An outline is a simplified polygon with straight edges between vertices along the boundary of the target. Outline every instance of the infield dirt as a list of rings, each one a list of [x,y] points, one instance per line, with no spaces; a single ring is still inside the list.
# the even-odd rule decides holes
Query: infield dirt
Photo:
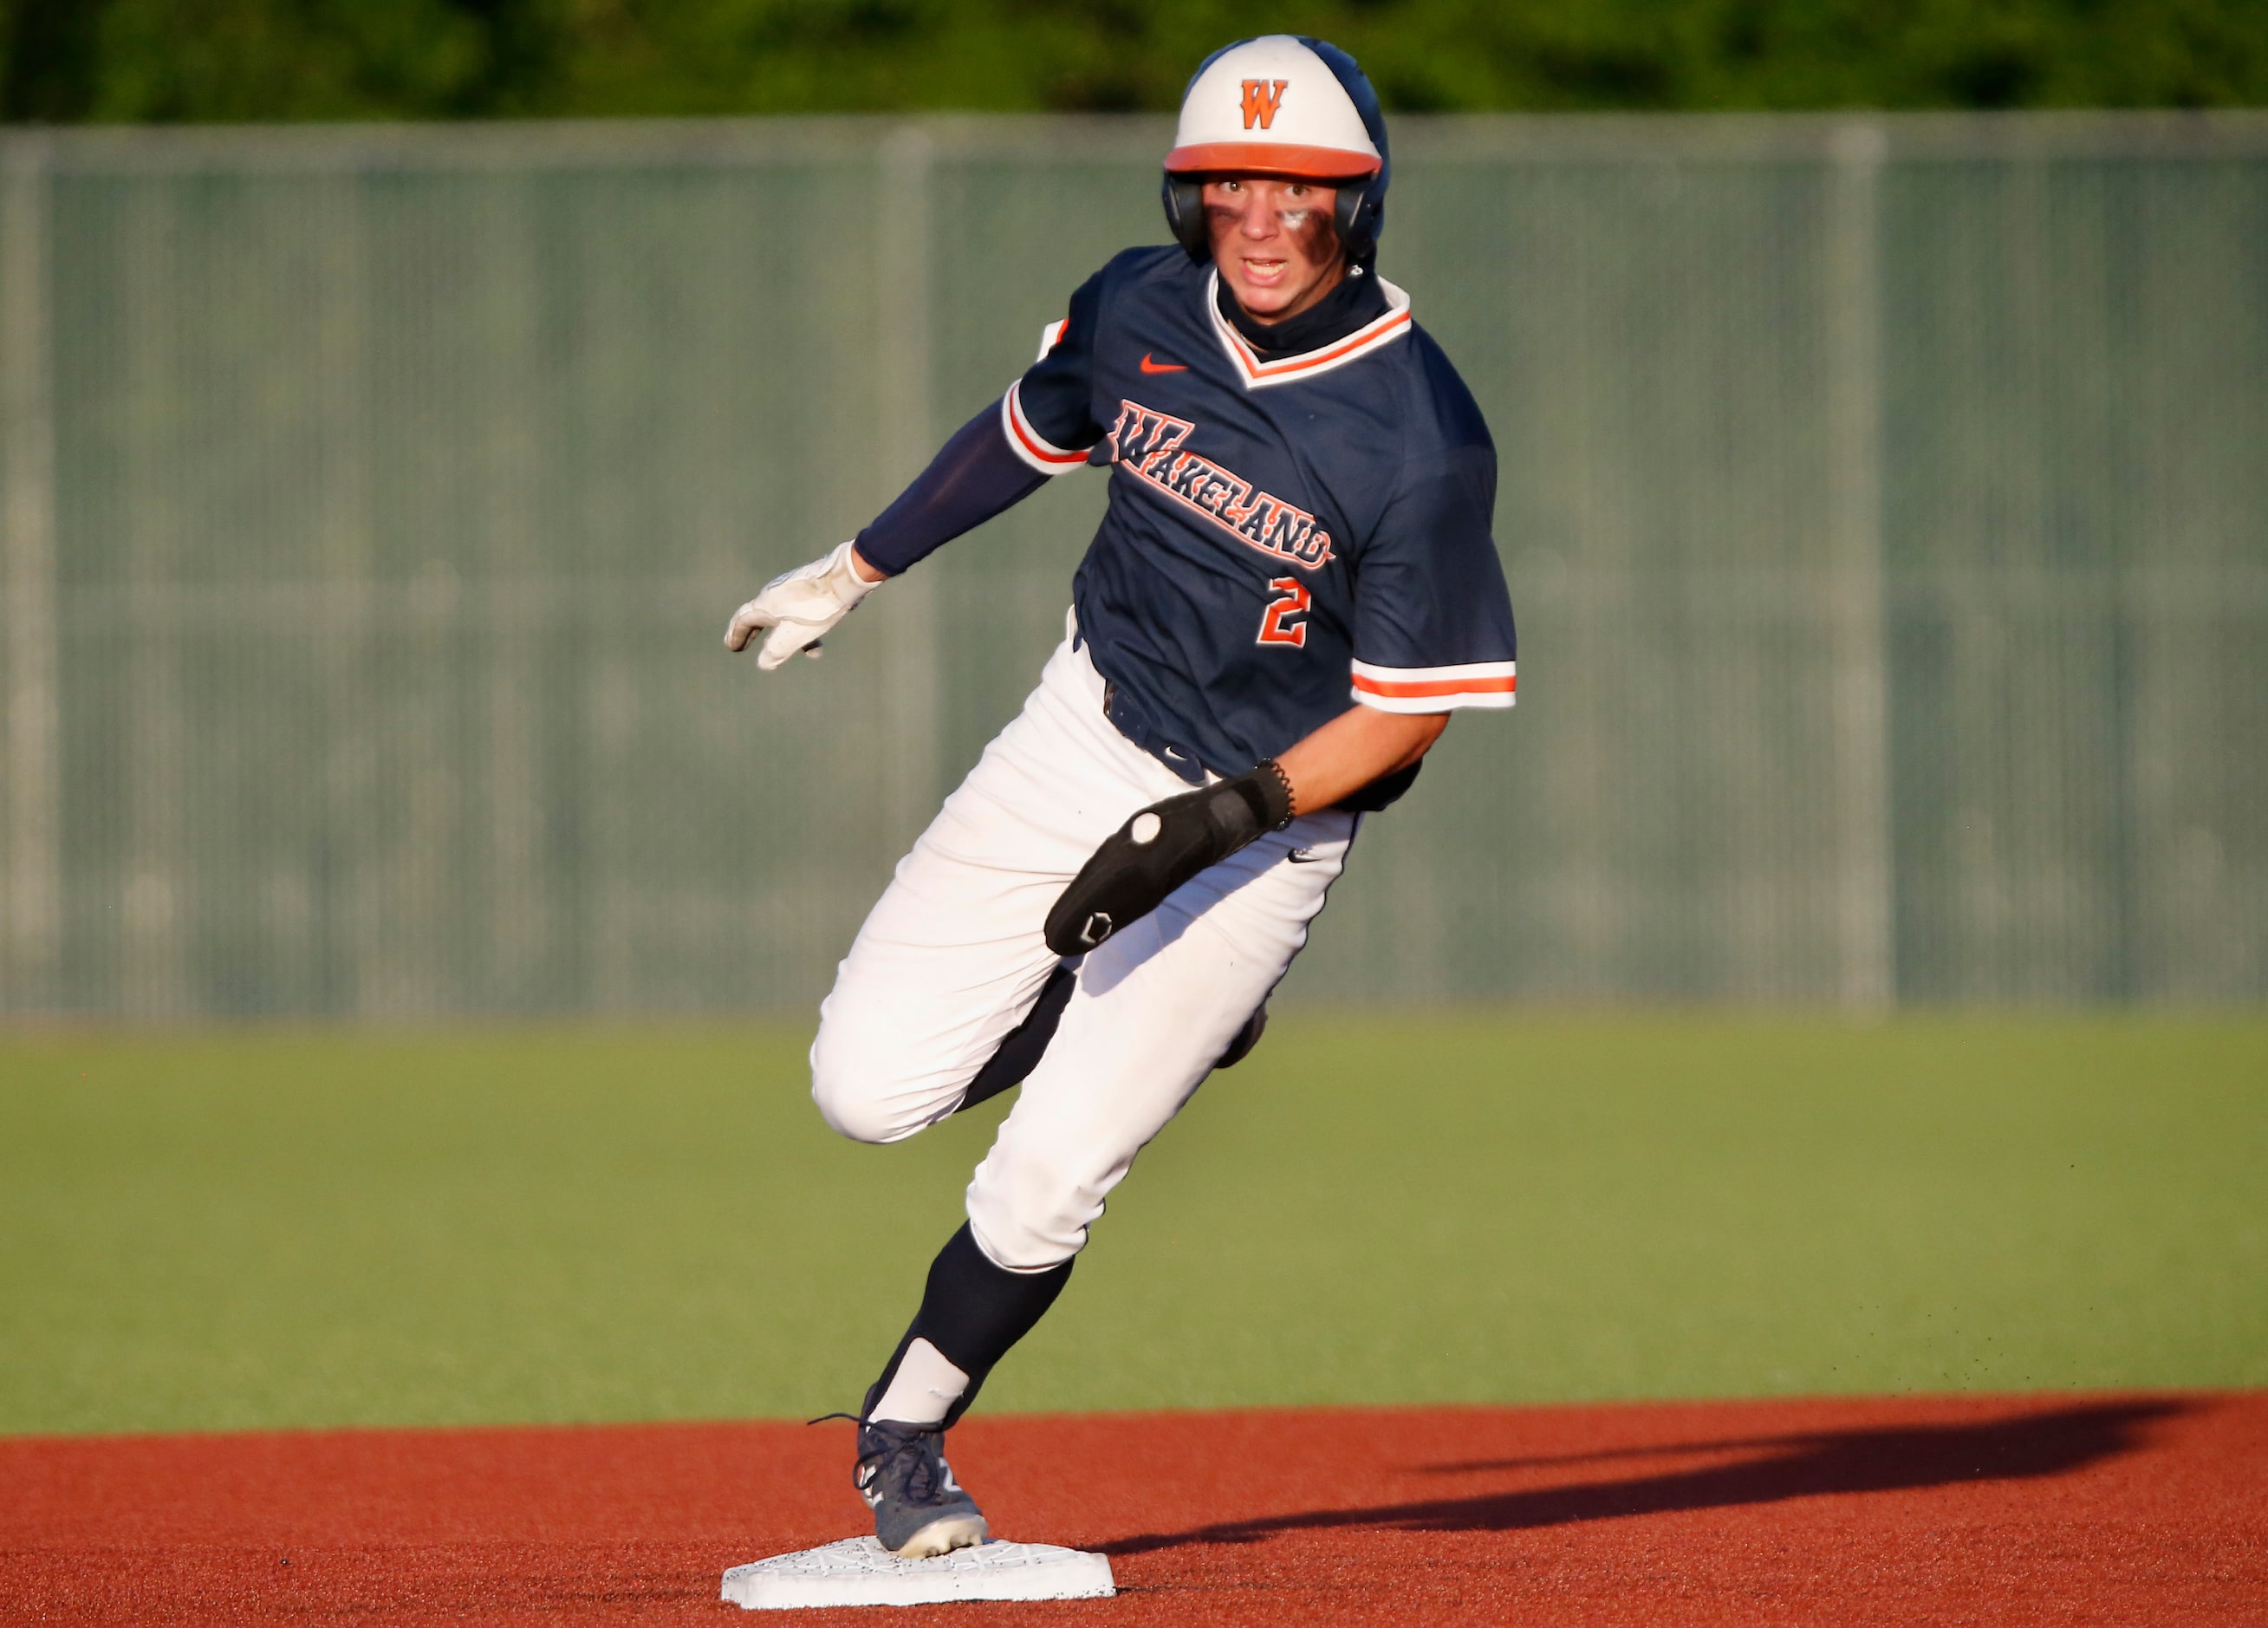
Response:
[[[954,1461],[1005,1536],[1108,1551],[1123,1592],[1102,1602],[798,1613],[792,1622],[1088,1623],[2268,1623],[2268,1394],[1917,1398],[1580,1407],[1285,1411],[976,1418],[954,1432]],[[0,1440],[0,1619],[11,1623],[261,1624],[744,1621],[715,1596],[726,1565],[850,1535],[863,1524],[847,1481],[847,1425],[750,1423]]]

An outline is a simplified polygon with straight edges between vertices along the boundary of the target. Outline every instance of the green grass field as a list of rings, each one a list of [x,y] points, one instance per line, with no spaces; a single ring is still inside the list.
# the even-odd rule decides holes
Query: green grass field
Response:
[[[2268,1383],[2268,1021],[1911,1020],[1880,1028],[1685,1017],[1332,1017],[1292,1011],[1248,1064],[1210,1083],[1123,1187],[1057,1312],[996,1375],[985,1405],[1003,1410]],[[807,1104],[799,1029],[775,1028],[10,1037],[0,1041],[0,1433],[809,1414],[850,1405],[901,1328],[1002,1105],[887,1150],[834,1139]]]

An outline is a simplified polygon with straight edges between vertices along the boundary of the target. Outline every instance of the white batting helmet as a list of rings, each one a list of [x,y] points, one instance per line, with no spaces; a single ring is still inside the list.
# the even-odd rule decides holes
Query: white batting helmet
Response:
[[[1330,63],[1307,41],[1280,33],[1242,41],[1218,52],[1202,66],[1184,93],[1174,147],[1164,162],[1168,172],[1266,173],[1325,180],[1350,180],[1377,173],[1384,158],[1350,92]],[[1352,60],[1333,50],[1351,69]]]
[[[1329,182],[1340,189],[1336,223],[1350,254],[1360,261],[1375,245],[1390,168],[1384,120],[1374,92],[1353,58],[1332,45],[1309,37],[1276,34],[1240,41],[1217,51],[1201,65],[1184,92],[1174,147],[1165,158],[1164,205],[1177,239],[1197,259],[1209,254],[1197,186],[1189,177],[1207,173],[1270,175]]]

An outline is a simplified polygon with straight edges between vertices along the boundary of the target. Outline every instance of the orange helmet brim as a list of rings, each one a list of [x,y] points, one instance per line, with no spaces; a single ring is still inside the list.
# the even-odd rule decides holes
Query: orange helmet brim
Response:
[[[1170,173],[1232,173],[1330,181],[1355,180],[1377,173],[1381,161],[1375,156],[1335,149],[1276,143],[1232,142],[1197,144],[1175,148],[1167,155],[1163,167]]]

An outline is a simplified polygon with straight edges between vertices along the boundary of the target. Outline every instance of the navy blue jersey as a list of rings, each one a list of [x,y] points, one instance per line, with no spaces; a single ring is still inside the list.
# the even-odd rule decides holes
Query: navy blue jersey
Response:
[[[1053,475],[1091,464],[1110,468],[1109,508],[1075,577],[1079,632],[1111,691],[1111,717],[1124,733],[1189,779],[1240,773],[1287,748],[1356,702],[1405,713],[1512,705],[1515,681],[1514,622],[1490,527],[1495,483],[1494,448],[1476,403],[1439,346],[1411,320],[1408,297],[1387,284],[1382,315],[1315,350],[1267,360],[1220,315],[1211,268],[1167,247],[1122,253],[1074,293],[1068,317],[1047,331],[1041,357],[1001,401],[1001,423],[1017,453],[1034,469]]]

